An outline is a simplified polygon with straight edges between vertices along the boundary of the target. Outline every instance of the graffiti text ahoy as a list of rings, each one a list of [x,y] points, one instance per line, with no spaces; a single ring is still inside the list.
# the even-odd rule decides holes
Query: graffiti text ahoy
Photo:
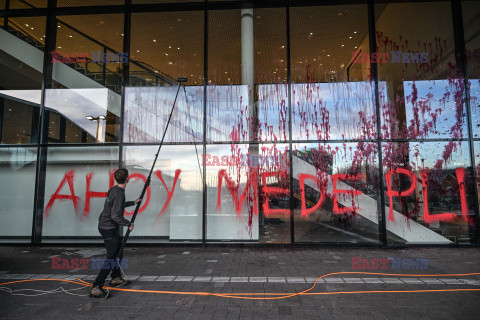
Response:
[[[56,200],[68,200],[72,201],[76,214],[78,214],[80,209],[79,207],[80,197],[75,194],[73,181],[76,172],[72,169],[64,174],[64,176],[60,182],[54,194],[50,198],[44,211],[44,216],[47,218]],[[83,216],[88,216],[90,209],[90,200],[93,198],[104,198],[107,196],[107,192],[91,191],[91,180],[93,175],[92,171],[85,176],[86,182],[85,201],[83,211]],[[178,178],[182,170],[178,169],[175,172],[174,180],[170,189],[166,184],[160,170],[154,171],[155,176],[159,179],[165,188],[167,195],[165,202],[157,217],[160,217],[166,210],[174,193]],[[150,184],[147,189],[146,196],[144,199],[144,203],[140,208],[138,212],[139,213],[143,212],[149,204],[151,196]],[[147,180],[146,176],[140,173],[132,173],[129,177],[132,181],[137,180],[142,180],[145,184]],[[113,175],[114,171],[109,171],[109,188],[114,187],[114,177]],[[71,194],[61,194],[61,191],[65,185],[68,185]],[[125,210],[125,214],[132,215],[134,211],[130,212]]]

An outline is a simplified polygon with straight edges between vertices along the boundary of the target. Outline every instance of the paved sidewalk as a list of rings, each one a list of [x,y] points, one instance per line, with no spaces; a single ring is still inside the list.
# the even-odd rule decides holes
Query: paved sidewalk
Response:
[[[183,292],[234,293],[296,293],[310,288],[318,277],[329,273],[344,272],[387,273],[383,274],[335,274],[320,279],[310,294],[275,300],[250,300],[232,299],[227,297],[115,291],[110,299],[95,299],[70,294],[86,295],[89,290],[75,284],[52,281],[32,281],[7,285],[11,290],[34,289],[44,291],[14,291],[15,295],[0,291],[0,319],[103,319],[107,317],[118,319],[338,319],[480,319],[477,306],[480,296],[480,276],[440,276],[446,274],[460,274],[480,272],[480,248],[421,248],[399,249],[341,248],[227,247],[129,247],[125,250],[127,278],[133,281],[129,289]],[[21,280],[56,279],[93,281],[98,272],[99,260],[105,253],[101,247],[50,247],[0,246],[0,283]],[[60,287],[72,291],[38,295]],[[366,269],[367,263],[375,269]],[[397,292],[420,290],[424,292]],[[363,293],[344,293],[354,291]]]

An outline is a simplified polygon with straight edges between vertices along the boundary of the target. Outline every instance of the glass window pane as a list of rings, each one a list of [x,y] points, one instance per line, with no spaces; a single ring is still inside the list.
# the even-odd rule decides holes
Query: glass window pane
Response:
[[[350,5],[346,6],[332,6],[291,8],[291,51],[292,85],[293,140],[372,139],[376,134],[376,121],[373,88],[370,82],[370,67],[368,59],[369,51],[367,11],[366,5]]]
[[[382,112],[382,135],[386,138],[460,138],[468,136],[465,117],[464,95],[462,78],[457,76],[451,6],[449,2],[421,2],[417,3],[390,3],[384,7],[376,22],[376,30],[378,54],[382,54],[387,58],[378,64],[379,78],[380,103]]]
[[[52,52],[53,72],[53,88],[47,90],[45,104],[46,108],[45,121],[48,125],[49,133],[47,142],[54,143],[95,143],[114,142],[118,141],[119,132],[121,77],[122,64],[128,61],[128,57],[121,53],[123,42],[123,14],[110,15],[64,16],[58,17],[57,26],[56,51]]]
[[[378,228],[379,190],[378,159],[376,143],[339,143],[337,144],[305,144],[295,145],[293,160],[295,211],[295,242],[324,242],[347,243],[379,243]]]
[[[0,237],[2,242],[21,242],[23,238],[26,242],[30,242],[32,228],[33,208],[35,185],[36,161],[36,148],[27,148],[20,147],[16,148],[0,148],[0,172],[3,182],[0,186],[0,197],[2,222],[0,225]]]
[[[284,144],[272,145],[268,144],[260,145],[258,153],[252,146],[235,144],[233,145],[212,145],[207,147],[204,163],[207,168],[207,240],[213,242],[227,240],[231,241],[269,243],[290,243],[290,204],[288,194],[290,188],[288,158],[288,145]]]
[[[288,141],[289,135],[288,120],[286,54],[286,14],[284,9],[243,9],[241,10],[213,11],[209,14],[209,71],[207,105],[207,115],[208,119],[207,136],[207,141]]]
[[[480,27],[478,22],[478,18],[480,15],[480,2],[476,1],[463,1],[462,3],[465,41],[467,65],[468,70],[470,94],[470,107],[472,114],[473,133],[475,138],[480,137],[480,35],[479,37]]]
[[[469,157],[469,148],[467,142],[452,141],[450,142],[434,142],[384,143],[382,147],[385,178],[386,217],[388,234],[388,241],[412,244],[416,243],[427,244],[473,244],[475,240],[475,231],[476,218],[474,210],[474,201],[475,183],[472,176],[472,169]]]
[[[106,194],[109,188],[115,184],[113,177],[114,170],[118,168],[118,147],[49,147],[47,154],[46,185],[45,194],[45,204],[43,220],[43,241],[61,241],[65,238],[87,237],[87,239],[100,236],[98,232],[98,218],[104,206]]]
[[[8,26],[0,30],[0,142],[7,144],[16,144],[35,143],[37,139],[38,121],[41,96],[45,21],[45,17],[29,17],[27,18],[10,18]]]
[[[202,157],[202,146],[179,146],[163,146],[159,155],[150,184],[136,220],[133,236],[141,242],[150,237],[155,237],[156,241],[202,241],[202,211],[203,195],[201,163]],[[158,146],[127,146],[124,150],[126,168],[130,171],[131,180],[126,190],[126,197],[130,200],[136,199],[141,193],[145,181],[151,168]],[[127,208],[127,218],[132,215],[135,207]]]
[[[189,80],[185,83],[187,90],[180,89],[177,102],[164,142],[194,142],[201,141],[203,136],[203,44],[203,12],[161,12],[163,13],[132,14],[132,32],[130,72],[130,83],[126,90],[125,97],[124,142],[157,142],[161,140],[166,125],[178,90],[177,78],[184,77]]]

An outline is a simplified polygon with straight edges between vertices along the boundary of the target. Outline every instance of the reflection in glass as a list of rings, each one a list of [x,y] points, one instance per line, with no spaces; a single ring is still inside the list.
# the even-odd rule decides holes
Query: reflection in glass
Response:
[[[63,237],[99,237],[98,228],[98,218],[104,206],[106,194],[109,188],[116,184],[113,177],[114,170],[118,168],[118,147],[48,147],[47,160],[45,198],[45,206],[43,216],[43,236],[48,238]]]
[[[0,203],[2,204],[0,214],[2,221],[0,225],[0,237],[24,237],[29,243],[32,230],[32,220],[34,193],[35,186],[34,183],[35,179],[36,159],[37,157],[35,148],[28,148],[18,147],[16,148],[0,148],[0,175],[3,181],[0,185]],[[21,240],[15,239],[15,243]]]
[[[179,91],[174,113],[165,138],[165,142],[200,142],[203,138],[203,39],[203,11],[199,12],[169,12],[138,14],[132,14],[132,34],[129,85],[125,90],[124,141],[140,143],[160,141],[164,131],[175,100],[178,87],[177,78],[182,77],[187,78],[186,88]]]
[[[377,154],[376,143],[360,143],[328,144],[307,144],[295,145],[295,152],[293,158],[294,189],[295,207],[294,215],[295,219],[295,242],[378,243],[378,228],[379,188]]]
[[[48,125],[48,142],[57,143],[94,143],[115,142],[119,139],[118,134],[120,113],[121,71],[128,58],[125,54],[121,53],[123,41],[123,14],[112,15],[58,16],[57,24],[56,50],[51,53],[53,68],[53,88],[46,91],[45,107],[46,107],[45,121]]]
[[[190,241],[202,239],[202,202],[203,198],[202,175],[200,169],[201,147],[189,146],[163,146],[155,167],[151,182],[135,222],[135,237],[154,237],[168,241],[179,241],[186,240]],[[157,146],[127,146],[124,150],[126,168],[130,171],[131,180],[125,194],[128,199],[133,199],[140,194],[150,170],[157,150]],[[135,207],[127,208],[127,218],[132,215]]]
[[[462,1],[465,45],[466,52],[467,68],[469,80],[469,85],[470,109],[472,114],[473,134],[476,139],[480,136],[480,42],[478,18],[480,14],[480,2],[476,1]]]
[[[251,153],[248,145],[241,145],[233,144],[228,146],[224,145],[208,146],[203,164],[207,167],[207,227],[206,232],[208,241],[219,241],[226,240],[248,242],[273,243],[290,243],[290,218],[288,145],[265,144],[259,146],[259,154]]]
[[[286,38],[285,11],[281,9],[244,9],[238,10],[213,11],[209,15],[209,71],[207,105],[207,141],[289,141],[288,124],[288,89],[286,75]],[[227,50],[218,50],[226,47],[230,48]]]
[[[41,95],[43,64],[43,56],[45,21],[45,17],[28,17],[24,18],[9,18],[9,25],[0,29],[0,142],[8,144],[21,144],[37,142],[39,110]]]
[[[470,244],[474,242],[475,227],[476,219],[474,211],[474,183],[471,164],[469,158],[468,143],[457,141],[449,142],[432,142],[386,143],[382,144],[385,179],[386,218],[389,241],[395,242],[443,244]]]
[[[377,64],[380,83],[380,104],[382,115],[382,137],[387,138],[407,138],[411,139],[428,138],[462,138],[468,136],[465,121],[465,97],[463,81],[458,75],[455,60],[451,5],[447,2],[391,3],[384,6],[376,21],[376,41],[379,53],[385,56],[385,60]]]

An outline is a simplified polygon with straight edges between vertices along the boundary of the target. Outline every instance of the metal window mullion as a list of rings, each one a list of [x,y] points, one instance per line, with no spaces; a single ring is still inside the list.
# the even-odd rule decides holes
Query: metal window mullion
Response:
[[[374,83],[374,96],[376,115],[377,145],[378,152],[379,180],[380,189],[379,191],[380,201],[379,216],[377,215],[379,219],[378,223],[379,231],[379,240],[385,247],[387,244],[387,237],[385,213],[385,200],[383,176],[383,157],[382,148],[381,125],[381,115],[379,99],[378,78],[378,74],[377,63],[370,62],[371,77],[370,81]],[[374,0],[369,0],[367,5],[368,17],[369,47],[370,55],[376,51],[376,38],[375,21]],[[378,207],[378,200],[377,202],[377,209]]]
[[[8,25],[9,20],[8,13],[10,5],[10,0],[6,0],[5,4],[5,8],[4,8],[7,15],[4,18],[4,27],[7,27]]]
[[[294,194],[294,188],[293,165],[293,159],[292,126],[293,120],[292,115],[291,92],[291,65],[290,61],[291,57],[290,46],[290,1],[288,1],[286,8],[286,43],[287,75],[287,85],[288,87],[287,94],[289,118],[289,159],[290,167],[289,165],[290,179],[290,202],[289,200],[290,208],[290,227],[291,245],[295,245],[295,239],[294,212],[294,203],[295,199]]]
[[[121,88],[121,108],[119,124],[119,135],[118,139],[119,143],[119,153],[118,157],[119,163],[119,167],[124,167],[123,149],[124,145],[124,135],[125,103],[125,93],[127,85],[129,85],[129,74],[130,58],[131,26],[131,0],[126,0],[126,10],[124,14],[124,22],[123,53],[128,57],[127,61],[123,65],[122,71]]]
[[[456,63],[463,81],[464,85],[465,104],[467,121],[469,149],[470,149],[471,172],[475,186],[474,199],[474,207],[476,220],[475,231],[476,243],[480,245],[480,237],[479,233],[480,231],[479,210],[477,177],[475,166],[475,157],[473,135],[473,126],[471,117],[470,90],[468,83],[468,73],[466,57],[466,53],[464,33],[464,30],[461,1],[459,0],[452,0],[451,4],[452,6],[452,17],[454,37]]]
[[[207,139],[207,95],[208,73],[208,11],[206,7],[204,10],[204,74],[203,78],[204,82],[203,110],[203,138],[202,145],[203,153],[202,157],[204,157],[206,153]],[[207,195],[206,172],[206,166],[203,164],[202,187],[202,241],[203,246],[206,244],[207,212]]]
[[[35,181],[34,200],[31,244],[37,244],[41,243],[43,227],[43,217],[46,177],[47,155],[48,147],[42,144],[48,140],[48,121],[45,108],[46,90],[51,89],[52,87],[53,65],[51,61],[51,52],[55,50],[56,46],[56,35],[57,31],[56,14],[56,0],[48,0],[48,11],[46,23],[46,33],[47,37],[45,42],[42,81],[40,111],[38,121],[38,129],[36,170]]]

